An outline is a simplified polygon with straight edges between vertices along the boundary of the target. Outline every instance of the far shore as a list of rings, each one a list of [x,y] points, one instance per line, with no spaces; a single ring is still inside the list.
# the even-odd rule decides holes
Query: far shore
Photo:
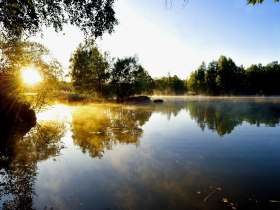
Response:
[[[217,96],[197,95],[151,95],[147,96],[153,101],[153,100],[162,99],[163,101],[168,100],[206,100],[204,101],[211,100],[225,100],[242,101],[247,102],[245,101],[260,102],[280,102],[280,95],[274,96],[244,96]],[[63,98],[58,98],[58,100],[53,100],[62,103],[69,103],[73,104],[78,103],[90,103],[109,104],[107,103],[114,104],[121,104],[123,103],[119,103],[114,100],[106,100],[104,99],[100,100],[96,98],[92,97],[85,97],[78,94],[70,94],[68,95],[72,97],[68,97],[66,93]],[[75,97],[72,96],[74,95]]]
[[[280,102],[280,95],[274,96],[215,96],[197,95],[183,95],[179,96],[173,95],[175,96],[168,95],[170,96],[164,95],[151,95],[153,96],[149,96],[153,99],[158,99],[156,98],[163,99],[178,99],[197,100],[238,100],[249,100],[263,102],[267,101],[276,102]]]

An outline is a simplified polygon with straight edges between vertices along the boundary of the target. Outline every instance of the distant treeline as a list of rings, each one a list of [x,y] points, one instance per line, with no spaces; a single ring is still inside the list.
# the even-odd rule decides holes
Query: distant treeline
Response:
[[[71,82],[76,92],[81,93],[85,92],[86,93],[92,94],[99,98],[109,99],[114,98],[118,101],[123,101],[127,98],[133,95],[145,94],[148,95],[156,94],[175,95],[187,94],[187,85],[186,80],[182,80],[175,75],[173,76],[169,75],[165,77],[157,78],[152,78],[139,62],[137,57],[134,56],[122,58],[112,58],[106,53],[102,53],[96,44],[93,40],[89,40],[84,43],[79,45],[72,55],[70,61],[70,70]]]
[[[242,66],[237,66],[232,59],[222,56],[216,61],[212,61],[207,65],[203,62],[198,69],[191,73],[188,79],[184,80],[179,78],[175,75],[173,76],[169,75],[159,78],[152,78],[149,74],[139,62],[137,57],[113,58],[112,60],[107,53],[101,53],[95,42],[91,40],[79,46],[73,54],[70,60],[70,73],[73,86],[77,92],[86,92],[91,94],[95,94],[97,98],[115,98],[120,102],[133,95],[145,94],[180,95],[189,94],[194,95],[198,94],[205,95],[280,95],[280,65],[276,61],[264,66],[260,64],[256,65],[252,65],[246,69]]]
[[[187,80],[183,80],[179,78],[175,75],[173,76],[169,75],[167,76],[158,78],[154,78],[154,87],[153,92],[154,94],[169,95],[183,95],[187,93]]]
[[[221,55],[218,61],[213,61],[208,64],[208,66],[203,62],[198,69],[193,72],[192,73],[187,81],[188,92],[190,93],[208,95],[280,95],[280,64],[276,61],[270,63],[265,66],[261,64],[256,65],[254,64],[246,69],[242,66],[237,66],[231,58],[227,58]]]

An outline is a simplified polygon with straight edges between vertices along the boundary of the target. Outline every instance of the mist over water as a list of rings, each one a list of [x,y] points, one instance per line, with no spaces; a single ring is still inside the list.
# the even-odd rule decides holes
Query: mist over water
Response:
[[[144,106],[132,106],[93,104],[73,106],[58,104],[38,114],[38,125],[23,137],[18,136],[19,140],[11,154],[1,153],[1,198],[0,203],[3,209],[14,209],[24,206],[30,209],[150,209],[279,209],[280,141],[280,98],[176,98],[164,98],[164,103]]]

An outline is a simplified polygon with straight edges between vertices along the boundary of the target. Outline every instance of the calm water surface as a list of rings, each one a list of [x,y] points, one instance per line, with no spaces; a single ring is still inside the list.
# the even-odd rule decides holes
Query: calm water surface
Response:
[[[69,106],[58,104],[38,114],[38,125],[23,137],[17,136],[18,142],[9,154],[1,153],[0,188],[0,204],[2,209],[68,209],[125,210],[200,209],[280,209],[280,99],[271,98],[267,99],[199,99],[169,98],[162,104],[143,106],[94,105]]]

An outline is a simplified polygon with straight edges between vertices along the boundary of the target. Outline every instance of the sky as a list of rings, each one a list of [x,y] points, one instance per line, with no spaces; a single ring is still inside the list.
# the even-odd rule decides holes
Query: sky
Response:
[[[109,52],[112,57],[138,56],[140,64],[149,72],[152,77],[158,77],[167,76],[169,72],[172,75],[176,75],[182,79],[186,79],[192,71],[196,70],[203,61],[208,63],[219,58],[219,56],[224,55],[233,59],[237,65],[243,65],[247,67],[253,64],[261,63],[265,65],[270,62],[279,60],[280,56],[280,3],[274,3],[273,0],[265,0],[262,5],[247,5],[245,0],[189,0],[184,6],[184,0],[173,0],[172,5],[170,4],[170,0],[166,4],[165,0],[117,0],[114,7],[119,24],[115,27],[115,31],[111,35],[106,34],[100,39],[96,40],[98,45],[103,52]],[[66,26],[63,32],[57,33],[50,29],[45,29],[43,38],[37,37],[33,39],[44,44],[51,52],[53,56],[59,60],[67,72],[71,54],[84,39],[83,34],[77,29],[71,26]]]

